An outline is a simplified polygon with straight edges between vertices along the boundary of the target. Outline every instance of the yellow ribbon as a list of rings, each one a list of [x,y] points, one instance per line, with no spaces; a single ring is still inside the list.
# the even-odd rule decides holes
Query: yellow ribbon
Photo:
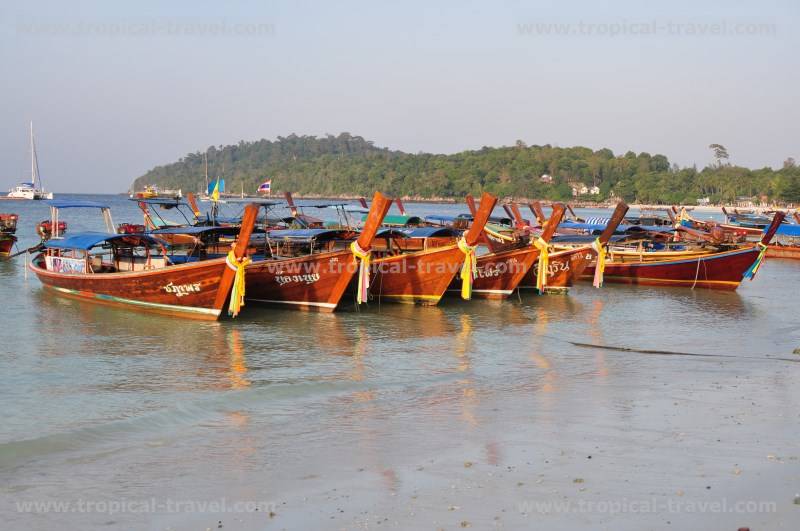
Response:
[[[534,241],[534,245],[540,252],[538,261],[537,278],[537,289],[540,295],[544,293],[547,282],[547,277],[549,269],[549,254],[548,249],[549,243],[540,237]]]
[[[477,272],[477,268],[475,252],[476,246],[469,246],[464,238],[457,239],[458,248],[464,253],[465,259],[461,269],[460,276],[462,283],[461,295],[464,300],[470,300],[472,293],[472,286],[473,280]]]
[[[605,247],[598,237],[591,245],[592,249],[597,253],[597,260],[593,284],[594,287],[599,288],[603,286],[603,278],[606,262],[607,251]]]
[[[231,317],[235,317],[239,314],[241,307],[245,304],[244,300],[245,294],[245,268],[252,260],[246,256],[239,260],[232,249],[226,257],[227,266],[236,272],[231,291],[228,313]]]
[[[752,281],[755,275],[759,269],[764,259],[768,246],[761,242],[758,242],[757,246],[761,249],[755,261],[748,269],[743,276],[744,278],[748,278]]]
[[[360,304],[367,301],[370,282],[370,271],[371,253],[362,249],[356,240],[349,246],[355,258],[360,261],[359,269],[357,293],[357,303]]]

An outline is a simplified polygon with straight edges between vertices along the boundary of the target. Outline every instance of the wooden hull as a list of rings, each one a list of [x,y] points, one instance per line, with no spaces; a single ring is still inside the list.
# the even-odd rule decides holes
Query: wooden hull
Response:
[[[10,234],[0,234],[0,257],[5,257],[9,256],[12,252],[14,244],[16,241],[16,237]]]
[[[473,280],[472,295],[477,298],[498,299],[504,299],[511,295],[529,271],[538,258],[540,250],[531,245],[520,248],[491,253],[477,257],[476,264],[477,274]],[[456,275],[449,285],[448,292],[452,294],[460,294],[462,283],[460,275]]]
[[[788,259],[800,259],[800,246],[778,245],[773,244],[768,246],[766,257]]]
[[[604,282],[625,283],[629,284],[682,287],[728,290],[735,290],[741,282],[744,274],[757,258],[759,252],[757,247],[746,247],[748,248],[699,256],[691,259],[673,260],[658,262],[630,263],[619,263],[607,262],[604,274]],[[587,278],[594,274],[594,264],[586,269]]]
[[[711,254],[714,251],[704,249],[680,251],[666,251],[642,252],[623,250],[625,251],[616,250],[612,248],[608,254],[609,258],[616,262],[626,263],[633,262],[647,262],[684,259],[695,259],[699,256]]]
[[[246,301],[270,305],[309,311],[332,312],[336,309],[350,282],[358,271],[358,262],[349,250],[343,250],[287,259],[256,261],[246,267]]]
[[[764,230],[762,229],[731,224],[720,224],[719,226],[723,229],[727,230],[736,231],[742,231],[746,233],[751,236],[757,236],[763,234]]]
[[[44,258],[40,254],[29,266],[45,287],[65,296],[98,303],[170,315],[209,320],[217,320],[221,313],[221,305],[215,303],[222,276],[227,266],[225,259],[218,259],[184,265],[178,265],[151,271],[84,274],[71,274],[49,271],[44,268]]]
[[[465,255],[455,244],[416,252],[381,258],[374,261],[374,272],[370,292],[371,298],[376,300],[427,305],[434,305],[438,303],[464,263]]]
[[[580,277],[589,265],[596,257],[596,252],[587,246],[551,253],[549,257],[549,263],[546,287],[546,291],[566,291]],[[520,284],[520,289],[537,289],[538,263],[533,265]]]

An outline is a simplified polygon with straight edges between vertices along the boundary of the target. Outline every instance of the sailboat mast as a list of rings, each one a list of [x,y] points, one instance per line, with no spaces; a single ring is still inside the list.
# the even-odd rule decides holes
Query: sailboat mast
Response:
[[[207,154],[207,150],[204,154],[205,175],[205,193],[208,193],[208,188],[209,184],[208,177],[208,169]]]
[[[33,132],[33,124],[31,120],[30,125],[30,139],[31,161],[31,180],[35,189],[36,181],[35,155],[35,150]]]
[[[35,190],[38,191],[42,189],[41,180],[40,175],[39,177],[38,160],[35,145],[33,129],[33,123],[31,120],[30,125],[30,137],[31,159],[31,179]]]

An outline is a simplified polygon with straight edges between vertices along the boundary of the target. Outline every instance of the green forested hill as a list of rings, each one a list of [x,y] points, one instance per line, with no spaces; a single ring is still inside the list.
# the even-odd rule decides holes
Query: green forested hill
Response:
[[[731,201],[740,196],[766,195],[772,200],[800,202],[800,168],[789,158],[779,170],[767,168],[753,170],[727,164],[727,153],[717,151],[717,163],[701,170],[672,166],[665,155],[630,152],[617,156],[608,149],[593,150],[583,147],[526,146],[521,140],[511,147],[485,148],[448,155],[422,153],[412,154],[377,147],[361,137],[343,133],[337,136],[316,137],[291,135],[274,141],[262,140],[208,148],[209,176],[224,175],[228,191],[238,192],[243,184],[246,192],[253,193],[260,182],[271,177],[273,190],[330,196],[343,195],[369,195],[377,189],[391,195],[428,198],[443,197],[462,197],[467,193],[479,194],[483,189],[498,195],[548,199],[567,199],[573,197],[570,183],[599,186],[600,194],[585,199],[605,199],[612,193],[627,200],[649,203],[694,203],[698,198],[708,197],[714,202]],[[203,152],[187,154],[177,162],[154,168],[136,180],[133,187],[140,189],[149,184],[192,191],[199,190],[204,179]],[[552,175],[552,182],[543,182],[541,175]]]

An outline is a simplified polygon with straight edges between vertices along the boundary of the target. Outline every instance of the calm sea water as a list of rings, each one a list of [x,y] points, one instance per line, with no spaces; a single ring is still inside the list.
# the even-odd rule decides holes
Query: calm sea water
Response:
[[[800,508],[792,504],[800,473],[797,444],[800,397],[795,348],[800,347],[800,301],[794,291],[800,278],[800,263],[768,259],[754,282],[745,282],[737,292],[579,285],[566,296],[525,295],[500,302],[447,300],[433,309],[386,304],[326,315],[247,307],[237,320],[208,323],[166,318],[63,299],[44,292],[21,258],[0,265],[0,298],[4,303],[0,358],[2,421],[0,425],[0,510],[11,529],[84,529],[113,526],[125,529],[296,528],[518,528],[545,520],[550,529],[596,529],[595,523],[619,529],[662,528],[682,523],[691,528],[763,524],[761,528],[800,522]],[[774,500],[775,510],[750,513],[627,513],[542,510],[524,504],[536,501],[729,501]],[[21,248],[36,242],[32,226],[49,216],[45,204],[29,202],[0,202],[0,210],[20,213]],[[119,196],[78,196],[111,203],[115,222],[141,220],[137,207]],[[103,228],[97,212],[63,211],[71,231]],[[462,206],[408,204],[413,213],[460,213]],[[198,503],[259,502],[261,511],[241,506],[220,511]],[[144,510],[110,509],[121,502],[148,504]],[[24,503],[67,503],[32,508]]]

